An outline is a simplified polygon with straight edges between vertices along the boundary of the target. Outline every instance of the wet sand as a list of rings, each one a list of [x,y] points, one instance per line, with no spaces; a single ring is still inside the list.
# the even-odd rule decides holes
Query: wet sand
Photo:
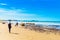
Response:
[[[27,29],[22,28],[24,27],[18,26],[20,27],[15,27],[13,24],[12,27],[11,33],[8,32],[8,28],[7,24],[1,24],[0,22],[0,40],[60,40],[60,34],[56,34],[56,35],[53,33],[48,34],[45,32],[43,33],[34,31]]]

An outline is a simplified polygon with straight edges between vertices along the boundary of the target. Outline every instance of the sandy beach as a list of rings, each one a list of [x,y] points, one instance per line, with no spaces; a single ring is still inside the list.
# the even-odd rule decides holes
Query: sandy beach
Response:
[[[25,29],[21,26],[20,25],[17,27],[16,28],[13,24],[12,27],[11,33],[8,32],[8,28],[7,24],[4,24],[0,23],[0,40],[60,40],[60,34],[49,33],[49,34],[45,32],[44,33],[33,31],[34,30]]]

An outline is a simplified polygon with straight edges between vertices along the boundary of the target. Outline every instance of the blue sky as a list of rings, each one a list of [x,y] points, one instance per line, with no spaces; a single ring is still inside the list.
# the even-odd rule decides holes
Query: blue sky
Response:
[[[0,19],[15,19],[19,20],[17,19],[24,20],[34,20],[47,21],[60,21],[60,1],[58,0],[0,0]]]

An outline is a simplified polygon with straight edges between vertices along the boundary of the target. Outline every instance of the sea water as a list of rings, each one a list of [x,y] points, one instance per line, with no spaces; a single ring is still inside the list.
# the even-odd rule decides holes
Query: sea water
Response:
[[[50,26],[54,25],[58,27],[55,28],[60,29],[60,22],[27,22],[16,21],[12,21],[10,22],[16,24],[18,22],[19,24],[22,23],[35,23],[37,25],[52,25]]]

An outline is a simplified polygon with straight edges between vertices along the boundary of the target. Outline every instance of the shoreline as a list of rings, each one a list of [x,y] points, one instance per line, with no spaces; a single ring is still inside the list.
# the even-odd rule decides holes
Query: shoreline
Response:
[[[20,26],[16,27],[18,26],[14,27],[16,26],[12,24],[12,28],[11,33],[8,32],[8,28],[7,23],[5,24],[0,24],[0,40],[60,40],[60,33],[59,31],[56,35],[54,32],[56,31],[52,32],[45,31],[47,32],[40,31],[40,32],[32,30],[26,29],[22,26]],[[19,25],[20,25],[20,24],[19,23]],[[45,29],[44,28],[44,30],[45,30]],[[52,38],[52,36],[53,36],[53,37]]]

